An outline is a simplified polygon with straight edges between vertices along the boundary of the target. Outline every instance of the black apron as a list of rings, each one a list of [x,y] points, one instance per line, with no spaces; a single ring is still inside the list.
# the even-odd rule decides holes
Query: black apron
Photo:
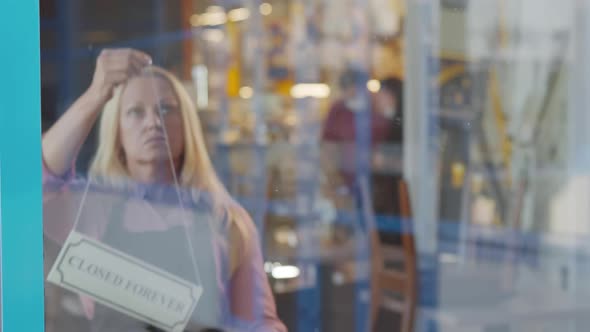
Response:
[[[192,264],[192,259],[184,226],[175,226],[163,231],[151,231],[133,232],[126,229],[122,223],[123,217],[124,203],[113,209],[104,235],[102,239],[103,243],[145,262],[158,267],[174,275],[198,285],[197,277]],[[113,331],[130,332],[142,331],[157,332],[165,332],[160,329],[97,303],[95,313],[95,317],[91,323],[93,332],[109,332]],[[196,330],[184,330],[188,332],[212,332],[220,330],[207,328]]]

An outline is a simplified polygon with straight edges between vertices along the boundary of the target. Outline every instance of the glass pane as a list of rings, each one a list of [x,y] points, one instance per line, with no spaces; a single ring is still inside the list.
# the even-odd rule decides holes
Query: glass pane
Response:
[[[440,67],[438,77],[439,109],[432,112],[437,118],[421,119],[436,127],[439,150],[432,154],[439,165],[437,260],[439,264],[437,303],[426,316],[443,330],[555,331],[565,329],[582,332],[590,323],[583,313],[588,304],[584,282],[587,277],[586,258],[584,241],[587,231],[587,220],[582,202],[586,196],[587,153],[580,147],[586,136],[581,128],[587,121],[585,88],[587,4],[574,1],[441,1],[439,9],[440,43]]]
[[[527,331],[586,330],[586,316],[586,210],[588,159],[586,75],[588,5],[578,1],[520,0],[513,1],[291,0],[64,1],[41,1],[42,96],[46,270],[47,331],[198,331],[205,327],[223,330],[324,331],[442,331],[505,330]]]
[[[47,331],[97,331],[142,330],[198,331],[205,327],[223,330],[364,331],[377,324],[379,329],[402,322],[396,313],[378,303],[394,303],[399,299],[375,282],[386,272],[380,259],[387,259],[386,269],[397,269],[409,279],[415,278],[416,262],[405,257],[415,256],[407,192],[402,180],[403,67],[405,4],[401,1],[272,0],[110,2],[88,0],[82,1],[41,1],[44,189],[46,268]],[[403,296],[411,301],[418,286],[414,283]]]

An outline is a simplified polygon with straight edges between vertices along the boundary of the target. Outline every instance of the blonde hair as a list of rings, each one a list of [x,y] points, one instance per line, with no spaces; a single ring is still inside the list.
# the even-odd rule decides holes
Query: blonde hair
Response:
[[[233,200],[217,176],[206,148],[201,125],[196,109],[189,95],[179,80],[171,73],[159,67],[150,66],[143,71],[142,75],[148,75],[166,80],[171,86],[179,101],[184,130],[184,151],[178,179],[180,186],[199,189],[207,192],[211,195],[216,212],[223,212],[227,214],[231,222],[236,225],[243,238],[249,233],[247,225],[251,220],[248,214],[238,203]],[[115,90],[113,96],[105,106],[100,120],[99,131],[98,147],[89,170],[89,175],[115,181],[123,181],[130,178],[123,157],[119,134],[121,97],[126,85],[124,84]],[[243,222],[235,222],[239,219]]]

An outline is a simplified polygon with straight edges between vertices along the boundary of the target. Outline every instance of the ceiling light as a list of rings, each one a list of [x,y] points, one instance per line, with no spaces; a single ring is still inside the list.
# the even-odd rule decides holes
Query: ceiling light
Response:
[[[253,95],[253,90],[251,87],[245,86],[240,88],[239,93],[240,97],[244,99],[248,99],[252,97]]]
[[[272,269],[272,277],[276,279],[290,279],[298,277],[300,275],[300,271],[298,267],[289,265],[284,265],[282,266],[277,266]]]
[[[291,91],[291,96],[298,99],[303,98],[309,97],[318,98],[327,98],[330,94],[330,88],[327,84],[313,83],[308,83],[304,84],[298,84],[292,87]]]
[[[190,21],[191,25],[196,27],[197,26],[211,26],[222,25],[227,22],[227,17],[225,13],[223,8],[218,6],[211,6],[207,8],[205,13],[198,15],[196,14],[191,16]]]
[[[245,20],[249,18],[250,14],[249,10],[246,8],[238,8],[230,11],[229,10],[228,16],[229,20],[233,22],[236,22]]]
[[[262,3],[259,8],[260,13],[263,15],[267,16],[271,14],[273,9],[271,4],[267,3]]]
[[[367,81],[367,89],[372,92],[375,93],[380,91],[381,87],[381,85],[379,81],[375,79],[374,79]]]

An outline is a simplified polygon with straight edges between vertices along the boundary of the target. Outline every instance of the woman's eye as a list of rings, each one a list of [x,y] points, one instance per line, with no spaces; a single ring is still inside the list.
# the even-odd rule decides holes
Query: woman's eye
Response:
[[[159,108],[161,114],[164,115],[174,112],[177,110],[177,107],[172,105],[161,105]]]
[[[143,109],[138,107],[136,107],[129,109],[127,112],[128,115],[136,117],[139,117],[143,115]]]

